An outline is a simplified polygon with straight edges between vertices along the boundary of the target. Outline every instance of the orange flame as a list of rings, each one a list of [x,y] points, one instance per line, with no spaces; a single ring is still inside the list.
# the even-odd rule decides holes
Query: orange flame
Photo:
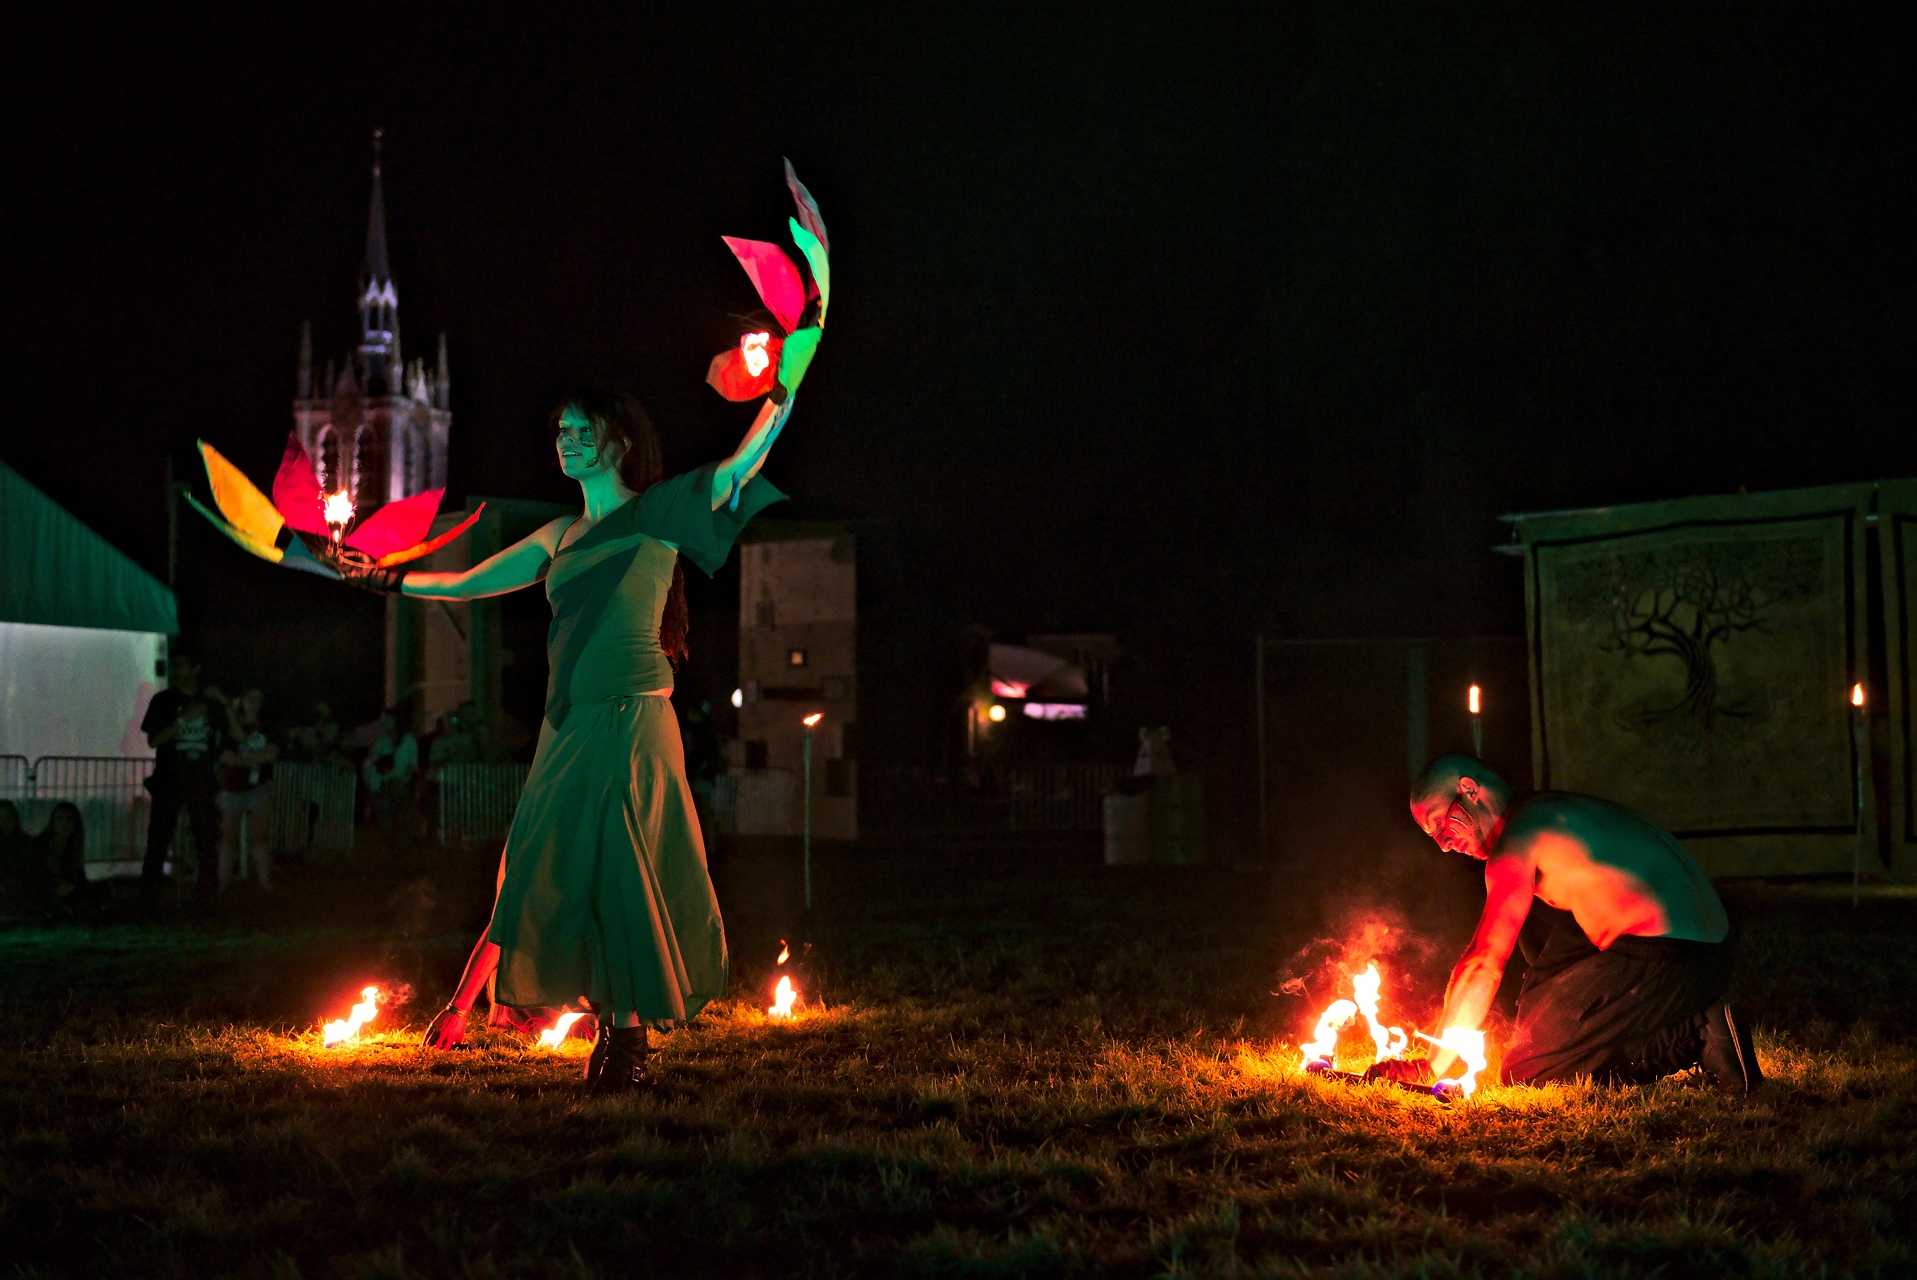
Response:
[[[376,1017],[381,995],[378,986],[367,986],[362,991],[362,1000],[354,1006],[347,1019],[328,1022],[323,1029],[323,1045],[328,1048],[357,1040],[361,1028]]]
[[[1434,1038],[1419,1031],[1419,1037],[1433,1044],[1456,1053],[1466,1064],[1466,1072],[1456,1083],[1457,1090],[1468,1098],[1477,1090],[1477,1074],[1486,1069],[1485,1036],[1482,1031],[1458,1027],[1446,1028],[1441,1037]]]
[[[351,523],[354,517],[355,507],[350,495],[345,489],[325,496],[323,503],[323,518],[331,530],[335,542],[339,539],[342,530]]]
[[[1866,697],[1864,686],[1860,683],[1855,683],[1851,695],[1851,703],[1854,707],[1861,708],[1865,705]]]
[[[1334,1056],[1338,1031],[1357,1016],[1362,1016],[1373,1042],[1375,1059],[1381,1061],[1398,1058],[1408,1045],[1409,1037],[1402,1028],[1385,1026],[1377,1019],[1382,978],[1374,961],[1363,971],[1352,975],[1355,1000],[1336,999],[1321,1015],[1312,1040],[1300,1046],[1306,1063],[1316,1060],[1331,1060]]]
[[[559,1016],[553,1027],[538,1033],[538,1042],[541,1047],[551,1050],[558,1050],[567,1037],[573,1024],[584,1015],[580,1012],[566,1012]]]
[[[774,1003],[767,1011],[768,1017],[778,1020],[788,1020],[794,1016],[794,1007],[798,998],[798,994],[789,976],[781,976],[775,990]]]
[[[763,331],[742,335],[740,346],[743,360],[750,375],[755,378],[761,375],[770,363],[770,354],[767,349],[771,334]]]
[[[782,965],[788,961],[790,955],[789,946],[783,938],[781,941],[781,950],[777,958],[776,963]]]
[[[816,726],[823,717],[823,713],[814,713],[803,718],[803,724],[808,728]]]
[[[1469,687],[1468,696],[1468,709],[1470,714],[1477,715],[1481,713],[1481,690],[1479,685],[1473,684]]]

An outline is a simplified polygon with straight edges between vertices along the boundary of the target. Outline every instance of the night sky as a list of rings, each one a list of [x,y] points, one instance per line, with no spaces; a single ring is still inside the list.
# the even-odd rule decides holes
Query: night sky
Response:
[[[1915,471],[1911,31],[1826,6],[1664,6],[1632,12],[1339,4],[1212,14],[1179,5],[1152,19],[1099,7],[994,18],[732,5],[674,9],[675,20],[472,7],[331,6],[275,23],[91,13],[14,20],[7,83],[5,348],[13,371],[0,455],[157,574],[165,573],[164,457],[185,468],[198,435],[264,477],[285,440],[301,319],[313,321],[319,364],[355,342],[372,127],[383,125],[391,250],[409,359],[448,334],[453,377],[453,493],[566,498],[542,434],[545,411],[569,383],[612,378],[645,396],[681,468],[726,452],[752,414],[706,389],[702,371],[755,299],[719,235],[784,238],[783,154],[818,196],[833,237],[835,304],[827,339],[768,472],[808,513],[888,518],[921,615],[940,626],[1119,632],[1141,715],[1228,703],[1255,630],[1299,636],[1516,634],[1524,623],[1516,563],[1490,554],[1501,513],[1864,479]],[[269,570],[194,528],[183,543],[180,589],[189,638],[271,633],[288,617],[342,609],[337,590]]]

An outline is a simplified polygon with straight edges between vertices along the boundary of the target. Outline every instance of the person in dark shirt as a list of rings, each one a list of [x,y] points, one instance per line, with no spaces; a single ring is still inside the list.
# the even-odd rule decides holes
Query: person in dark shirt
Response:
[[[155,769],[145,785],[153,797],[142,877],[143,895],[150,906],[158,902],[167,852],[182,808],[187,812],[197,856],[199,888],[207,900],[217,891],[215,871],[221,828],[215,801],[224,727],[229,718],[224,697],[214,686],[201,690],[199,663],[185,654],[172,657],[172,686],[154,694],[140,727],[156,754]]]

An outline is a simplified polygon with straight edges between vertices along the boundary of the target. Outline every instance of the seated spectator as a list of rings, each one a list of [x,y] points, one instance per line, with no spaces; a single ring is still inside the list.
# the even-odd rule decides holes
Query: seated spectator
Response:
[[[69,914],[96,901],[99,888],[86,876],[84,828],[80,811],[73,802],[63,801],[55,805],[45,829],[35,838],[30,858],[29,889],[41,914]]]
[[[219,863],[219,887],[223,892],[234,878],[245,852],[257,868],[260,888],[269,892],[272,887],[272,852],[267,830],[271,812],[272,770],[279,753],[261,728],[260,713],[264,697],[258,688],[250,688],[230,704],[231,745],[220,754],[222,772],[219,805],[222,812],[222,841]]]

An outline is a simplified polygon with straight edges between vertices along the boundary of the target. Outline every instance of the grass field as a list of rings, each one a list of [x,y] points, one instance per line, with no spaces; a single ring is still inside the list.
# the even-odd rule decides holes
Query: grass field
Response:
[[[717,867],[734,949],[734,997],[658,1044],[659,1095],[593,1102],[577,1086],[583,1043],[558,1056],[502,1034],[450,1055],[417,1048],[417,1030],[448,990],[491,885],[484,865],[438,865],[412,877],[290,876],[273,901],[237,900],[212,924],[180,920],[0,930],[0,1269],[18,1276],[1291,1276],[1909,1275],[1917,1272],[1917,894],[1880,888],[1856,914],[1834,886],[1728,885],[1742,959],[1737,989],[1773,1083],[1751,1100],[1686,1087],[1490,1089],[1455,1107],[1379,1086],[1356,1088],[1301,1079],[1293,1050],[1323,992],[1323,961],[1372,924],[1403,1012],[1423,1012],[1471,921],[1468,880],[1371,879],[1368,898],[1338,889],[1336,876],[1194,868],[1104,870],[1085,848],[940,845],[821,855],[817,918],[796,922],[789,855],[769,849],[731,851]],[[418,996],[362,1047],[321,1052],[312,1032],[368,980],[414,984]],[[801,933],[814,943],[802,975],[812,1011],[792,1025],[769,1024],[762,1011],[778,936]],[[1318,983],[1303,1000],[1271,994],[1288,974]]]

